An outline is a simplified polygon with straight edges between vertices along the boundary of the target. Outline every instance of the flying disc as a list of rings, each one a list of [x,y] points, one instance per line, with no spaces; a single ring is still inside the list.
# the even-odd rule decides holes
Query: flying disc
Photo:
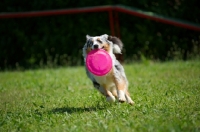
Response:
[[[86,65],[89,71],[95,75],[99,76],[103,76],[107,74],[112,68],[112,61],[111,57],[105,50],[99,49],[97,50],[93,50],[89,52],[86,58]]]

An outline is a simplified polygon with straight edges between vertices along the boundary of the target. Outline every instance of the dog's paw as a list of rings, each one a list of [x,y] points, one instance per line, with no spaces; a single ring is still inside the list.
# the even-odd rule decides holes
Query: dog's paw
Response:
[[[110,96],[106,97],[107,102],[113,103],[114,101],[115,103],[115,97],[113,96]]]
[[[131,100],[131,101],[126,102],[131,105],[134,105],[135,103],[135,102]]]
[[[126,95],[126,100],[128,104],[133,105],[134,105],[134,102],[129,95]]]
[[[120,90],[118,92],[118,101],[122,103],[125,102],[126,102],[126,100],[125,96],[124,91]]]
[[[118,98],[118,101],[122,103],[125,102],[126,102],[126,98],[125,97],[123,98]]]

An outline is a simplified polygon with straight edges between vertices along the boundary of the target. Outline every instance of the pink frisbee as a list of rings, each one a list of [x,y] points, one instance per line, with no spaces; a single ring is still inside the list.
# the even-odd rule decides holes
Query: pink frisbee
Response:
[[[93,50],[88,53],[86,60],[86,65],[89,71],[95,75],[99,76],[103,76],[107,74],[112,68],[112,60],[110,56],[105,50],[100,49],[98,50]]]

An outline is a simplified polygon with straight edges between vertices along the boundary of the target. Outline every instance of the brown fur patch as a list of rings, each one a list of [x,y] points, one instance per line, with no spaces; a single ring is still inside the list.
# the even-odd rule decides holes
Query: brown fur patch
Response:
[[[125,91],[126,85],[127,85],[125,79],[124,78],[120,78],[120,80],[119,80],[114,76],[114,72],[113,75],[113,80],[116,86],[117,90],[121,90]]]
[[[114,81],[117,83],[115,83],[118,90],[122,90],[125,91],[126,85],[125,81],[123,79],[121,80],[122,82]],[[122,80],[123,80],[124,81],[122,81]]]
[[[91,48],[89,46],[86,50],[87,55],[91,50]]]
[[[112,81],[114,81],[114,82],[116,86],[117,90],[125,90],[126,86],[126,83],[123,77],[122,79],[121,77],[120,81],[116,79],[115,75],[114,77],[114,73],[113,68],[110,72],[108,77],[110,78],[106,78]]]
[[[128,90],[126,90],[126,95],[130,97],[130,92],[129,94]]]
[[[107,97],[112,96],[112,93],[110,91],[106,90],[105,96]]]
[[[118,97],[117,92],[117,90],[112,90],[112,92],[113,96]]]
[[[102,47],[105,47],[103,49],[108,52],[109,50],[110,52],[110,45],[108,43],[104,43],[103,42]]]
[[[113,70],[112,68],[111,71],[107,74],[106,79],[108,81],[114,81],[113,78],[113,73],[114,75]],[[102,84],[105,89],[107,89],[108,85],[107,87],[107,84]]]

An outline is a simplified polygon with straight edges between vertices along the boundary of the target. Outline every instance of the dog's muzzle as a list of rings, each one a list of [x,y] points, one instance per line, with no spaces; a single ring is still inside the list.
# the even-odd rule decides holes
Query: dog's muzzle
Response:
[[[92,46],[95,48],[93,49],[98,49],[100,47],[97,45]]]

